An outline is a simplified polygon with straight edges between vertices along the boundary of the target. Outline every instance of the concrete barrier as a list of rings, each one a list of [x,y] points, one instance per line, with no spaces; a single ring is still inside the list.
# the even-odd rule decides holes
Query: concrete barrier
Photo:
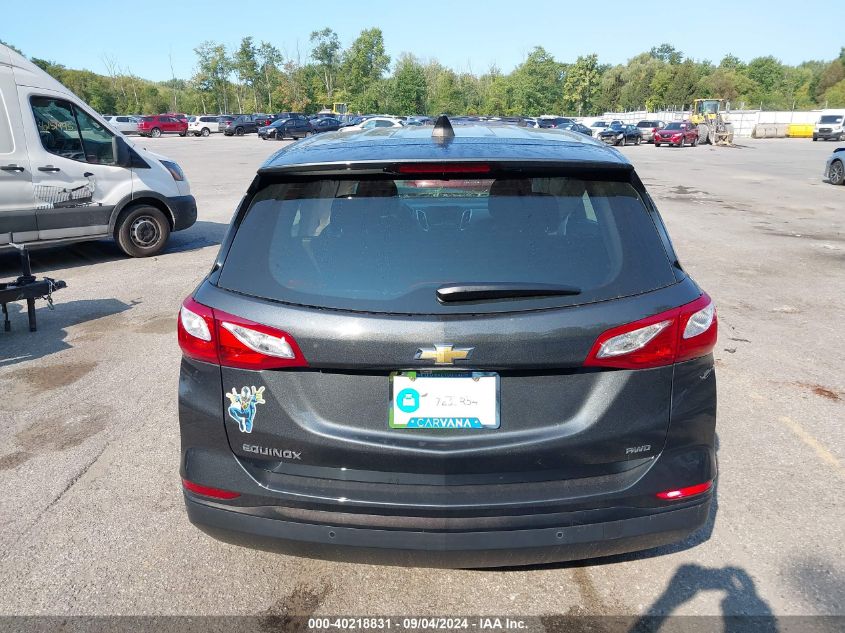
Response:
[[[761,124],[759,123],[753,127],[752,138],[786,138],[790,124]]]
[[[813,124],[791,124],[788,126],[787,135],[791,138],[811,138],[813,134],[814,126]]]

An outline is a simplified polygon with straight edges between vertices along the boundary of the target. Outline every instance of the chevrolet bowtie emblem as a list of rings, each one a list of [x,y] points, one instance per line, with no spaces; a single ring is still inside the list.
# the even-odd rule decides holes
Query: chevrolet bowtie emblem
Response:
[[[436,365],[453,365],[455,360],[464,360],[468,358],[474,349],[473,347],[459,347],[457,348],[452,345],[435,345],[432,347],[423,347],[418,349],[415,355],[415,359],[420,360],[433,360]]]

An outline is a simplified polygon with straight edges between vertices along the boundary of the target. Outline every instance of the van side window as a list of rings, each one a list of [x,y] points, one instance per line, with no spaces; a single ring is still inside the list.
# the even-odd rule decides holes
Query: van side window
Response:
[[[67,101],[50,97],[34,97],[30,99],[41,142],[45,150],[53,154],[76,161],[98,164],[115,164],[112,146],[112,134],[84,111]]]

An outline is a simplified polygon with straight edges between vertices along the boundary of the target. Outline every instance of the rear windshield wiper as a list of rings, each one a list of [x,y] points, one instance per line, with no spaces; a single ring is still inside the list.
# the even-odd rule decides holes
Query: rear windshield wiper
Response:
[[[567,296],[581,294],[581,289],[573,286],[565,285],[537,283],[505,282],[470,282],[447,284],[439,287],[436,294],[439,301],[444,303],[455,302],[536,297]]]

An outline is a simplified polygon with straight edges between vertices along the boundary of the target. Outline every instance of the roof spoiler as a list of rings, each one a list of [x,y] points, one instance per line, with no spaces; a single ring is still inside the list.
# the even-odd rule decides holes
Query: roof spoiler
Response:
[[[442,114],[436,119],[432,133],[432,138],[442,140],[451,139],[455,137],[455,132],[446,114]]]

